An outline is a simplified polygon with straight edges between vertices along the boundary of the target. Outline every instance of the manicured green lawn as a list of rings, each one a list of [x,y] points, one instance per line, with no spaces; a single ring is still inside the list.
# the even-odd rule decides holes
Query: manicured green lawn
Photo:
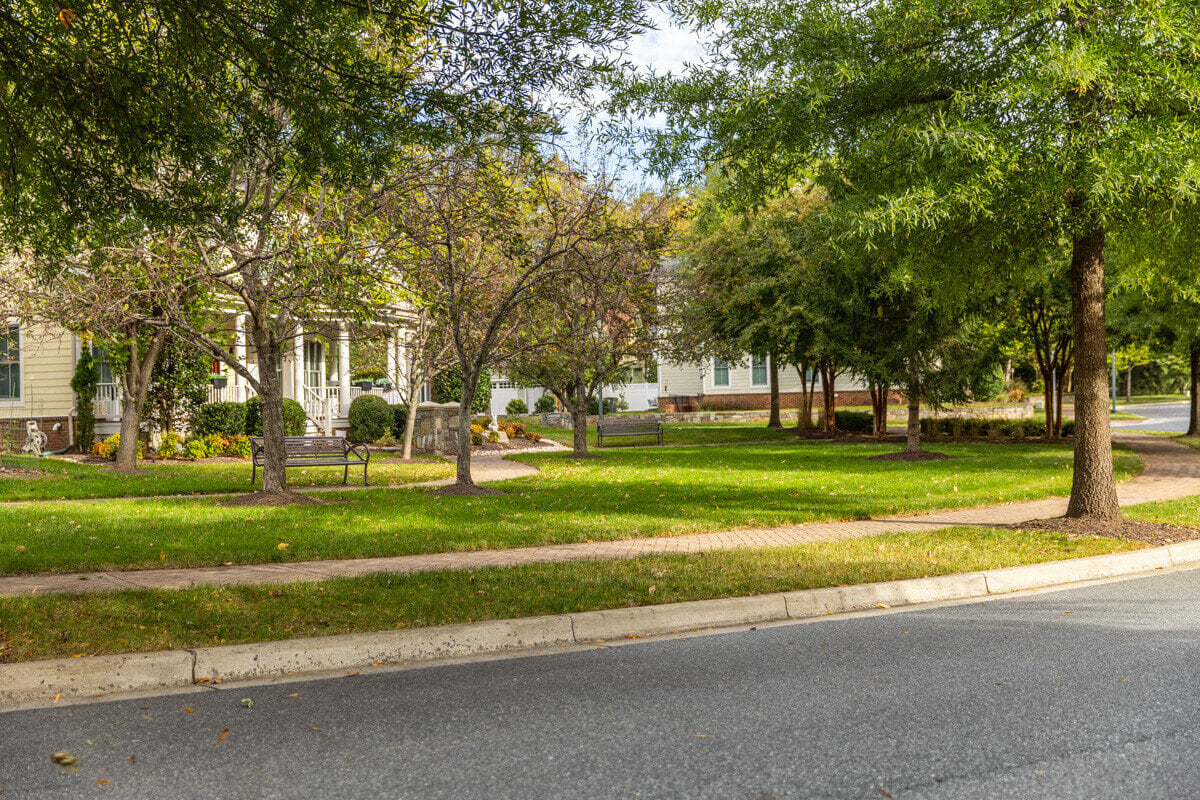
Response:
[[[25,457],[13,463],[35,468],[44,474],[33,478],[0,476],[0,501],[72,499],[104,497],[132,497],[158,495],[245,492],[261,486],[261,468],[255,486],[250,484],[251,460],[217,463],[208,460],[156,462],[139,462],[142,471],[134,475],[110,472],[101,465],[83,464],[61,459]],[[393,486],[454,476],[453,464],[440,459],[407,462],[387,456],[372,456],[368,472],[371,482],[383,486]],[[300,467],[287,470],[289,486],[304,487],[341,484],[343,477],[343,467]],[[351,467],[349,481],[362,484],[362,469]]]
[[[937,449],[955,457],[950,460],[918,463],[870,461],[868,455],[897,451],[897,445],[809,442],[712,447],[647,448],[605,451],[603,458],[579,462],[559,454],[525,455],[543,474],[500,484],[505,495],[482,497],[439,496],[424,490],[372,490],[321,494],[327,505],[279,507],[227,507],[215,499],[113,500],[92,503],[0,506],[0,573],[146,568],[395,555],[681,534],[699,531],[887,515],[1021,500],[1068,493],[1071,480],[1071,449],[1037,444],[938,444]],[[1141,466],[1138,458],[1122,450],[1114,456],[1117,475],[1126,478]]]
[[[664,425],[663,446],[676,445],[782,441],[797,441],[797,437],[789,430],[775,430],[767,428],[763,422],[711,422],[713,423],[671,424]],[[657,446],[657,438],[653,436],[632,436],[628,437],[607,438],[601,450],[650,445]],[[532,424],[527,429],[540,433],[545,437],[569,446],[574,442],[572,429],[561,429]],[[596,429],[589,425],[588,436],[589,448],[596,448]],[[795,418],[785,418],[785,425],[794,426]]]
[[[406,575],[380,575],[307,584],[9,598],[0,598],[0,662],[228,644],[625,607],[949,574],[1136,549],[1140,543],[1090,537],[1070,538],[1060,534],[956,527],[940,532],[896,534],[784,548],[710,552],[686,556],[645,557],[629,561],[592,561]]]

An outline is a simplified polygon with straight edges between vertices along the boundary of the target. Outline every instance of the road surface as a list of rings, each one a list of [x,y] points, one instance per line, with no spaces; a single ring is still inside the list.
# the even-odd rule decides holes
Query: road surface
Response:
[[[266,686],[209,688],[185,694],[0,714],[0,799],[15,798],[522,798],[648,798],[768,800],[772,798],[1182,798],[1200,794],[1200,569],[1027,596],[562,653]],[[72,754],[79,771],[68,771],[50,761],[56,751]]]
[[[1136,404],[1125,406],[1118,406],[1118,410],[1145,417],[1144,421],[1114,421],[1110,424],[1114,430],[1139,430],[1183,433],[1187,431],[1189,420],[1189,404],[1185,402],[1154,404]]]

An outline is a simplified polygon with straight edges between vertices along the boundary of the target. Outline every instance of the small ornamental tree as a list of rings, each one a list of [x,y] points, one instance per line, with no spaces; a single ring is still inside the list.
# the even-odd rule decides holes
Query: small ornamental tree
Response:
[[[74,446],[77,452],[86,454],[90,452],[95,436],[95,426],[94,403],[99,376],[92,354],[91,341],[85,340],[70,384],[75,396],[76,421]]]

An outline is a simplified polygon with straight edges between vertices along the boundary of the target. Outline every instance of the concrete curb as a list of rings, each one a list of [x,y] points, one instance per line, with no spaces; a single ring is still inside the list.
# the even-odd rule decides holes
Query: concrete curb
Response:
[[[847,612],[985,597],[1200,563],[1200,540],[1144,550],[955,575],[761,595],[425,628],[174,651],[0,664],[0,709],[72,699],[256,679],[281,678],[489,654],[527,652],[542,648],[817,617]]]

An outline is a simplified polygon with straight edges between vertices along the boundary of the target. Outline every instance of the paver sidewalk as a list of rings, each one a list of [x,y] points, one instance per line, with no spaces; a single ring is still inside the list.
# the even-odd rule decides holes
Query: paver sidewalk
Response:
[[[1061,515],[1066,511],[1067,498],[1048,498],[1042,500],[881,519],[805,524],[767,528],[739,529],[693,535],[404,556],[199,568],[0,577],[0,595],[33,594],[159,588],[175,589],[201,585],[225,585],[299,582],[386,572],[401,573],[593,559],[632,558],[648,554],[695,553],[708,550],[791,545],[853,538],[891,532],[935,530],[963,524],[986,525],[1012,523]],[[1136,452],[1145,462],[1144,472],[1117,487],[1122,506],[1200,494],[1200,452],[1166,439],[1133,432],[1114,432],[1114,440]],[[502,462],[487,478],[501,480],[512,462]],[[529,474],[523,470],[511,469],[514,473]]]

